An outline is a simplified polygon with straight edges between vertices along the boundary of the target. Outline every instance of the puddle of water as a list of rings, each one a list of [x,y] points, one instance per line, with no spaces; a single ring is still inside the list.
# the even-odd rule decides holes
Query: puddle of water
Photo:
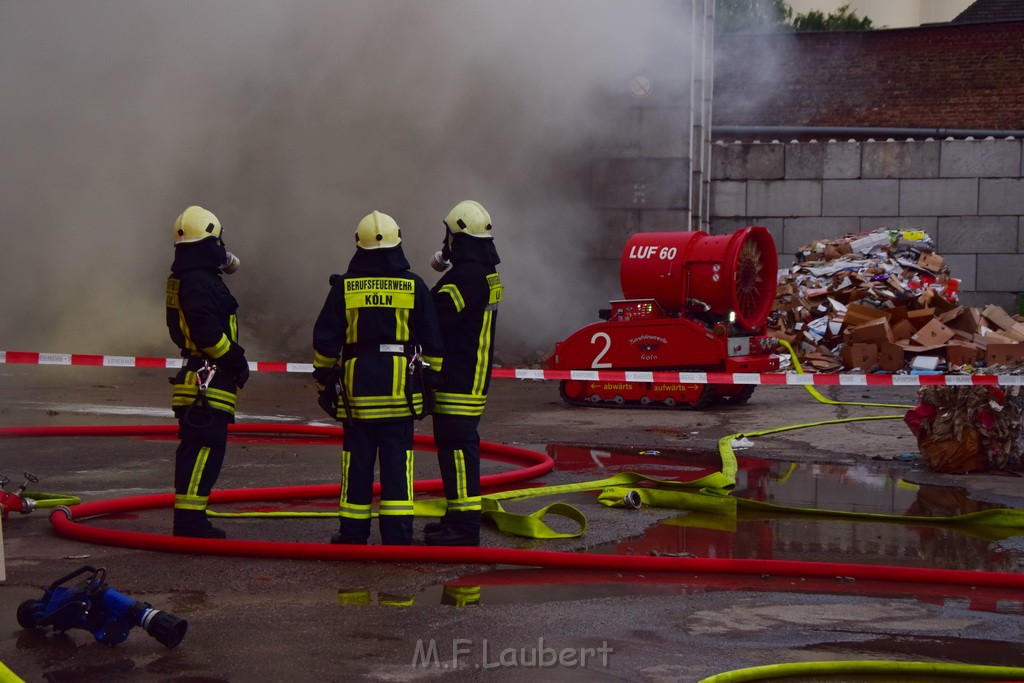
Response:
[[[632,471],[660,476],[687,475],[686,478],[695,478],[720,470],[721,460],[716,452],[698,449],[638,449],[633,451],[593,448],[551,443],[546,449],[547,454],[553,459],[557,470],[583,473],[592,472],[595,478],[602,478],[621,472]],[[666,471],[665,474],[658,475],[658,471]]]
[[[416,594],[411,606],[462,605],[451,601],[445,593],[464,594],[467,589],[473,589],[475,597],[471,604],[495,605],[548,603],[621,597],[656,597],[669,599],[715,591],[801,593],[824,595],[911,599],[930,605],[944,605],[951,608],[998,614],[1024,615],[1024,598],[1014,589],[968,587],[887,582],[883,584],[842,580],[769,576],[732,576],[656,573],[642,573],[506,568],[463,576],[453,583],[430,587]]]
[[[1024,565],[1024,544],[985,537],[983,531],[962,527],[814,518],[797,514],[774,515],[740,512],[735,518],[685,513],[647,529],[641,536],[591,548],[587,552],[642,555],[663,554],[709,558],[771,559],[1011,572],[1021,572]],[[707,590],[749,590],[892,596],[898,594],[933,604],[948,603],[972,610],[1024,615],[1024,597],[1009,589],[969,589],[964,598],[957,589],[910,584],[881,587],[851,581],[778,577],[652,576],[546,570],[501,569],[459,579],[459,584],[480,586],[479,602],[490,604],[548,602],[620,595],[692,593]],[[735,496],[792,507],[908,516],[952,516],[1000,506],[973,501],[964,489],[913,485],[890,472],[867,465],[796,464],[739,456]],[[599,479],[623,471],[691,480],[720,469],[718,453],[692,450],[618,451],[551,444],[547,449],[559,470],[578,472],[582,477]],[[417,596],[416,604],[441,604],[446,586],[437,586]]]
[[[804,648],[809,651],[824,651],[839,655],[837,659],[851,660],[872,659],[892,660],[919,659],[924,658],[938,662],[947,661],[950,653],[955,651],[957,661],[966,664],[997,666],[1020,667],[1024,661],[1024,654],[1017,648],[1007,647],[1007,642],[964,637],[953,638],[938,636],[887,636],[866,641],[847,641],[815,643]]]
[[[734,519],[686,513],[648,529],[642,536],[595,548],[592,552],[647,555],[657,553],[709,558],[746,558],[814,561],[1008,572],[1020,572],[1024,566],[1024,551],[985,534],[984,530],[965,527],[922,525],[819,518],[796,514],[773,515],[740,511]],[[887,470],[865,465],[798,464],[739,456],[735,496],[789,507],[921,517],[952,516],[1001,506],[973,501],[964,489],[910,484]],[[600,465],[596,478],[619,471],[692,479],[717,470],[720,461],[716,453],[685,451],[662,451],[655,456],[648,451],[605,451],[553,444],[547,448],[558,468],[579,471],[595,469],[594,462]]]

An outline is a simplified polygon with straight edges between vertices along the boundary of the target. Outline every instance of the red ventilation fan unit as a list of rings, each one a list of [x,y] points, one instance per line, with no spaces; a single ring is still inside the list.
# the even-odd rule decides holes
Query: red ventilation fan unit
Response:
[[[624,299],[611,301],[610,308],[599,312],[603,321],[588,325],[557,344],[547,366],[554,370],[762,373],[779,369],[774,340],[766,335],[766,323],[776,292],[777,251],[769,230],[753,225],[727,235],[710,235],[702,231],[637,233],[628,240],[622,252],[619,277]],[[570,379],[561,382],[560,391],[565,402],[582,405],[704,407],[715,402],[743,403],[749,399],[756,385],[720,385],[672,382],[636,382]]]

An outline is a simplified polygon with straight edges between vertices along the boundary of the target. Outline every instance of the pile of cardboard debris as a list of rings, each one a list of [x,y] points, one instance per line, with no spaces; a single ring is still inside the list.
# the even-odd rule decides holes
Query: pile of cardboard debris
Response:
[[[1024,360],[1024,318],[1012,316],[996,304],[978,308],[957,305],[958,280],[951,275],[943,257],[936,253],[931,237],[921,230],[881,230],[815,242],[799,250],[793,267],[779,271],[777,293],[768,324],[771,336],[789,341],[803,367],[810,372],[838,372],[853,370],[868,372],[973,372],[977,367],[1014,364]]]

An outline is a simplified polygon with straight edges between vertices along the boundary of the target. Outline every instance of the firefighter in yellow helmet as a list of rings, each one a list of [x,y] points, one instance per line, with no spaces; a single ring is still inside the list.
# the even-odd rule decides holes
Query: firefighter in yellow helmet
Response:
[[[318,403],[345,425],[341,472],[340,529],[330,542],[344,544],[366,544],[370,535],[375,460],[380,459],[379,529],[383,545],[409,545],[413,543],[413,445],[414,421],[427,413],[426,399],[442,366],[443,347],[428,287],[420,277],[413,273],[401,247],[401,232],[393,217],[375,210],[360,221],[355,234],[356,250],[344,275],[330,277],[331,287],[313,329],[314,377],[320,397]]]
[[[171,339],[180,349],[184,367],[170,380],[173,385],[172,407],[179,424],[179,443],[175,460],[175,499],[173,525],[173,535],[206,538],[224,538],[226,534],[211,524],[206,515],[208,497],[219,475],[225,454],[228,424],[234,422],[237,391],[243,387],[249,376],[248,362],[238,341],[237,302],[221,278],[221,273],[234,273],[240,260],[225,249],[221,223],[213,213],[199,206],[189,206],[175,221],[173,231],[175,254],[166,286],[166,321]]]
[[[486,402],[493,360],[498,305],[503,296],[503,287],[496,266],[500,261],[494,245],[491,218],[486,209],[476,201],[465,200],[453,207],[444,220],[445,232],[443,247],[431,260],[432,267],[445,273],[431,290],[445,346],[445,363],[433,410],[433,430],[448,508],[441,520],[425,525],[425,542],[429,546],[479,545],[481,516],[480,487],[480,441],[478,427]]]

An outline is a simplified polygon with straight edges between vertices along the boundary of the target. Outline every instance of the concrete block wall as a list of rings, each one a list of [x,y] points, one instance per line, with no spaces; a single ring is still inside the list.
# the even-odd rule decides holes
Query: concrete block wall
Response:
[[[679,86],[657,97],[645,98],[643,106],[634,104],[617,113],[616,135],[603,139],[590,169],[590,205],[596,219],[592,241],[588,243],[588,258],[601,264],[611,272],[616,272],[622,249],[629,236],[636,232],[668,231],[687,229],[692,162],[689,157],[689,111],[675,105],[689,93]]]
[[[974,306],[996,303],[1011,311],[1017,294],[1024,291],[1024,153],[1022,139],[978,139],[738,143],[717,143],[712,147],[711,232],[726,233],[746,225],[763,225],[771,231],[780,252],[780,267],[793,263],[795,253],[812,240],[883,228],[922,228],[935,239],[936,251],[948,261],[953,276],[961,279],[961,303]]]

